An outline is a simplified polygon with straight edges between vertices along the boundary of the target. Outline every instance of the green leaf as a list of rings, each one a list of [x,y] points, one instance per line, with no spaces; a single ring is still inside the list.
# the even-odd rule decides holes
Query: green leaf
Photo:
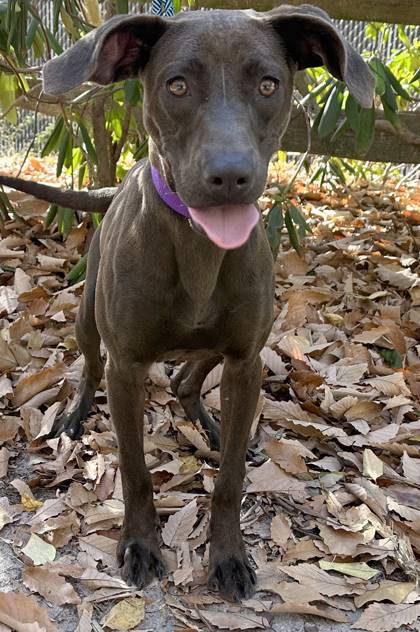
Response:
[[[81,119],[79,119],[79,127],[85,148],[90,159],[94,164],[98,165],[98,160],[96,152],[87,129]]]
[[[335,130],[342,108],[343,94],[340,86],[336,85],[331,92],[323,108],[320,120],[318,126],[318,134],[321,138],[329,135]]]
[[[69,233],[73,225],[75,218],[75,211],[64,207],[58,206],[57,211],[57,220],[58,226],[60,233],[66,237]]]
[[[78,176],[78,187],[80,190],[83,186],[83,184],[87,168],[87,163],[85,162],[83,162],[80,167],[79,169]]]
[[[131,104],[129,105],[135,106],[140,101],[141,93],[140,86],[140,82],[136,79],[127,79],[124,83],[124,96],[125,102]]]
[[[289,202],[288,206],[290,213],[290,215],[293,221],[298,227],[298,233],[300,238],[303,238],[306,234],[312,232],[306,221],[299,208],[293,204],[294,203]]]
[[[266,228],[267,236],[274,259],[276,259],[279,250],[281,238],[281,230],[284,224],[283,215],[281,209],[278,205],[274,205],[268,213],[267,217]]]
[[[331,170],[336,176],[341,183],[345,184],[346,180],[345,176],[341,168],[339,159],[330,158],[330,166]]]
[[[410,79],[410,83],[413,83],[419,80],[420,80],[420,68],[418,68],[414,74],[411,80]]]
[[[45,223],[44,221],[45,228],[49,228],[51,226],[55,219],[57,214],[58,208],[59,207],[55,204],[51,204],[45,218]]]
[[[378,352],[387,364],[394,368],[398,369],[403,368],[403,358],[397,349],[378,348]]]
[[[44,157],[52,152],[56,147],[60,137],[64,124],[64,120],[62,116],[59,116],[56,121],[54,128],[52,132],[44,146],[41,152],[41,157]]]
[[[83,255],[78,262],[67,274],[65,278],[71,284],[76,283],[82,280],[85,276],[87,264],[87,255]]]
[[[404,88],[403,88],[401,84],[392,72],[387,66],[384,66],[385,71],[388,79],[394,91],[402,98],[407,101],[412,101],[412,98]]]
[[[63,0],[53,0],[53,31],[54,33],[58,32],[60,11],[63,3]]]
[[[129,12],[129,5],[128,0],[116,0],[115,4],[116,4],[117,13],[124,14],[125,14]]]
[[[13,76],[4,73],[0,73],[0,105],[2,110],[5,111],[9,110],[8,114],[5,117],[7,121],[15,125],[17,124],[16,108],[10,109],[16,99],[15,86],[15,80]]]
[[[69,144],[71,139],[69,131],[65,128],[61,137],[59,148],[59,151],[56,168],[56,176],[58,177],[61,175]]]
[[[354,98],[349,94],[346,101],[345,110],[347,120],[352,130],[353,130],[356,135],[360,126],[360,112],[361,108]]]
[[[355,146],[356,151],[362,155],[366,153],[371,145],[374,137],[375,127],[375,107],[370,108],[361,108],[359,119],[359,127],[356,133]]]
[[[102,214],[98,212],[96,213],[92,213],[91,215],[92,223],[95,229],[98,227],[101,222],[103,218],[103,214]]]
[[[385,117],[397,130],[400,128],[401,124],[397,113],[387,105],[389,104],[381,98]]]
[[[386,103],[389,109],[393,110],[395,112],[398,108],[396,99],[395,94],[387,78],[386,88],[384,93],[385,94],[381,95],[381,100],[383,104]]]
[[[295,250],[299,253],[301,249],[299,239],[299,237],[297,233],[291,217],[289,208],[287,208],[284,217],[285,224],[287,229],[291,245]]]
[[[34,56],[36,59],[40,59],[44,54],[44,49],[45,43],[44,39],[39,30],[37,30],[35,34],[35,35],[33,43],[33,50]]]
[[[35,36],[39,26],[39,22],[36,18],[32,18],[27,32],[26,39],[26,46],[28,49],[32,47]]]
[[[385,91],[386,87],[386,77],[383,64],[381,60],[377,57],[373,57],[369,62],[369,67],[373,70],[375,77],[375,90],[378,95],[383,95]]]
[[[17,217],[17,214],[14,207],[7,196],[4,192],[0,190],[0,210],[2,210],[6,218],[10,216],[11,217]]]
[[[45,27],[45,30],[49,44],[54,52],[58,55],[59,55],[63,52],[63,48],[62,47],[58,41],[49,29]]]

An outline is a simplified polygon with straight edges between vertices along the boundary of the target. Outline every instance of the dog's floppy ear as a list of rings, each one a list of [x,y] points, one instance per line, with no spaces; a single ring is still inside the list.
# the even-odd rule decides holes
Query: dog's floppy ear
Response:
[[[147,63],[151,48],[166,30],[169,23],[164,19],[156,16],[138,15],[136,16],[116,16],[92,31],[59,56],[47,62],[43,69],[43,87],[45,92],[50,95],[60,95],[72,89],[86,81],[91,81],[104,85],[126,78],[136,76],[138,72]]]
[[[291,57],[297,64],[298,69],[325,65],[333,76],[345,82],[354,98],[364,107],[371,108],[373,100],[375,80],[367,65],[358,53],[344,40],[331,21],[327,13],[320,9],[311,5],[304,4],[297,7],[283,5],[267,13],[266,18],[274,29],[281,37]]]

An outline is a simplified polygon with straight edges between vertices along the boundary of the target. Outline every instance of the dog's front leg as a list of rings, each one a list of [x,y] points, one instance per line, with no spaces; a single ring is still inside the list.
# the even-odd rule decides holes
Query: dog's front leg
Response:
[[[220,592],[222,596],[231,601],[238,601],[243,598],[248,598],[254,593],[256,580],[254,571],[249,563],[240,531],[240,511],[243,483],[245,472],[245,458],[250,430],[258,399],[261,383],[261,362],[259,356],[247,360],[225,359],[221,388],[221,467],[216,482],[212,501],[211,536],[208,587]]]
[[[128,583],[143,589],[154,577],[162,578],[164,570],[160,554],[156,532],[156,514],[153,502],[153,491],[151,478],[145,463],[143,447],[144,381],[148,366],[142,365],[125,364],[110,358],[107,364],[106,373],[109,403],[113,422],[117,436],[119,448],[119,457],[125,505],[125,517],[117,552],[117,558],[123,578]]]

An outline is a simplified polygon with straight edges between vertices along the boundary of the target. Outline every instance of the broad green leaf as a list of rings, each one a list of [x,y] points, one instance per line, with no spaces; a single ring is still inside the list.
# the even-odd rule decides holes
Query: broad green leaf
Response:
[[[76,265],[68,272],[66,276],[66,280],[71,284],[77,283],[84,278],[86,272],[87,260],[87,255],[83,255]]]
[[[345,184],[346,180],[345,176],[341,168],[340,162],[339,159],[330,158],[330,167],[332,171],[337,177],[341,183]]]
[[[418,68],[414,74],[411,80],[410,79],[410,83],[414,83],[420,80],[420,68]]]
[[[67,237],[73,225],[75,217],[75,211],[64,207],[58,206],[57,215],[57,220],[58,226],[60,233]]]
[[[381,100],[383,104],[387,104],[388,108],[394,111],[395,112],[398,108],[396,99],[395,94],[390,84],[388,78],[387,81],[385,91],[383,95],[381,95]]]
[[[3,73],[0,76],[0,105],[3,112],[10,110],[5,117],[7,121],[15,125],[17,124],[16,108],[8,109],[12,106],[16,99],[15,88],[15,81],[14,76]]]
[[[398,369],[403,368],[403,358],[399,352],[399,351],[395,349],[379,348],[378,351],[381,356],[387,364],[394,368]]]
[[[125,14],[129,12],[129,5],[128,0],[116,0],[115,3],[116,5],[117,13],[121,14]]]
[[[88,19],[89,23],[96,27],[101,25],[102,21],[100,7],[98,0],[84,0],[84,4]]]
[[[125,102],[131,105],[136,105],[139,101],[141,96],[140,83],[137,79],[127,79],[124,83],[124,94]]]
[[[79,123],[79,127],[85,148],[90,159],[94,164],[98,164],[98,160],[96,152],[87,129],[84,124],[80,118]]]
[[[343,94],[340,86],[336,85],[331,92],[324,106],[318,126],[318,134],[321,138],[327,136],[335,130],[342,108]]]
[[[346,101],[345,110],[347,120],[352,130],[357,134],[360,126],[360,112],[361,108],[353,97],[349,94]]]
[[[276,259],[280,245],[281,235],[280,235],[284,222],[282,211],[278,205],[274,205],[270,210],[267,216],[267,221],[266,228],[268,240],[274,257]]]
[[[86,173],[87,167],[87,163],[85,162],[83,162],[79,168],[78,177],[78,187],[80,190],[83,186],[84,180]]]
[[[291,245],[295,250],[299,253],[301,249],[298,235],[294,224],[291,217],[289,208],[287,208],[284,217],[285,224],[287,229]]]
[[[70,144],[71,139],[69,131],[65,128],[64,128],[60,138],[59,151],[56,168],[56,175],[58,178],[61,174],[68,150],[68,147]]]
[[[51,204],[45,218],[45,228],[47,228],[51,226],[54,221],[56,217],[58,208],[56,204]]]
[[[56,121],[54,128],[52,132],[44,146],[41,152],[41,157],[44,157],[50,153],[55,149],[57,145],[63,128],[64,122],[63,117],[59,116]]]
[[[369,67],[373,70],[375,77],[375,90],[378,95],[383,95],[385,91],[386,87],[386,82],[385,84],[386,77],[383,64],[381,60],[377,57],[373,57],[369,62]]]
[[[401,125],[398,115],[395,111],[388,106],[387,102],[384,101],[382,97],[381,97],[385,118],[397,129],[399,129]]]
[[[28,49],[32,47],[36,33],[39,27],[39,23],[37,19],[33,17],[29,26],[26,37],[26,46]]]
[[[359,119],[359,127],[356,133],[355,145],[356,151],[362,155],[366,153],[371,145],[374,137],[375,127],[375,107],[370,108],[361,108]]]
[[[413,101],[412,97],[408,93],[402,86],[401,84],[392,72],[387,66],[384,66],[385,71],[391,85],[394,91],[402,98],[407,101]]]
[[[289,201],[288,208],[290,212],[290,215],[293,221],[298,227],[298,234],[302,239],[306,233],[310,233],[311,230],[306,221],[299,208],[292,203]]]

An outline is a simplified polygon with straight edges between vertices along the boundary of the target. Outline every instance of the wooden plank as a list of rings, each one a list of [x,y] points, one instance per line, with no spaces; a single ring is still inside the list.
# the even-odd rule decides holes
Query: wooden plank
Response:
[[[379,112],[376,124],[375,137],[371,147],[365,156],[356,153],[354,146],[354,135],[352,131],[346,131],[333,140],[329,138],[319,138],[316,133],[312,134],[310,154],[327,155],[371,161],[398,163],[420,163],[420,112],[405,112],[400,114],[401,120],[406,132],[404,138],[393,133],[390,125]],[[294,109],[288,129],[282,140],[281,147],[287,151],[303,153],[307,148],[307,127],[303,113]],[[407,142],[409,136],[411,141]]]
[[[333,18],[366,21],[420,25],[420,0],[311,0],[310,3],[324,9]],[[202,8],[241,9],[255,9],[259,11],[266,11],[281,5],[281,4],[298,5],[302,4],[302,0],[287,0],[283,2],[276,0],[193,0],[193,7],[198,9]]]

